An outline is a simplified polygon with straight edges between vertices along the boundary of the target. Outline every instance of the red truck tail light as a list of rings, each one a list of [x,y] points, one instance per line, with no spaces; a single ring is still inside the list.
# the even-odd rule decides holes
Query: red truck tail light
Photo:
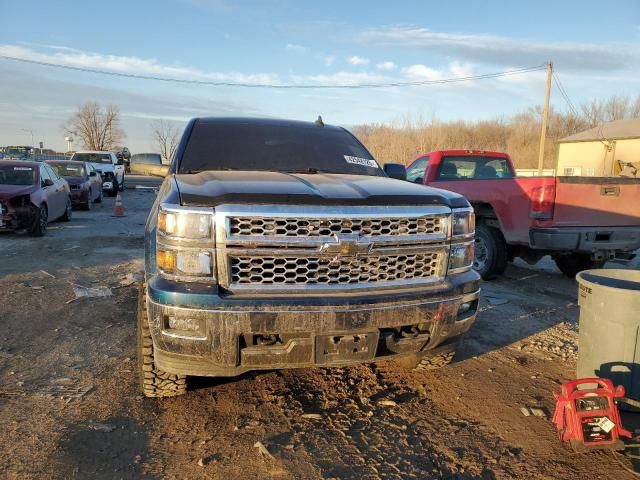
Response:
[[[553,219],[556,191],[555,185],[546,185],[544,186],[536,187],[531,190],[531,197],[530,212],[529,217],[535,219]]]

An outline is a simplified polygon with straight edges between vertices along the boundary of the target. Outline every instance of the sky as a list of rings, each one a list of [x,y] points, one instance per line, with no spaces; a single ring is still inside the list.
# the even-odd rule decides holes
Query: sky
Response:
[[[501,72],[553,62],[554,69],[574,106],[597,97],[640,94],[640,0],[512,2],[459,0],[454,2],[396,0],[392,2],[269,0],[258,1],[204,0],[53,1],[0,0],[0,56],[127,74],[228,83],[326,86],[428,81]],[[313,121],[321,114],[325,122],[349,127],[365,123],[395,123],[407,118],[472,121],[507,117],[544,102],[545,73],[541,71],[441,85],[351,89],[280,89],[181,84],[81,72],[0,59],[0,145],[31,144],[31,134],[48,147],[63,151],[66,147],[62,125],[78,106],[87,101],[118,105],[131,152],[154,151],[151,122],[156,119],[171,121],[180,129],[193,116],[268,116]],[[568,107],[553,85],[551,102],[554,109],[565,111]]]

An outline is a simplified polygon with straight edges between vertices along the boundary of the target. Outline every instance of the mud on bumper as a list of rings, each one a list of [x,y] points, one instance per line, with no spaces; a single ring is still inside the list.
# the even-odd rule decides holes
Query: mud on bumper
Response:
[[[148,283],[147,305],[157,367],[171,373],[202,376],[235,376],[250,370],[319,366],[343,365],[414,353],[433,354],[449,350],[458,338],[469,329],[477,314],[479,291],[479,278],[475,272],[468,272],[447,280],[443,285],[419,291],[364,297],[294,298],[261,300],[251,299],[226,299],[215,294],[194,297],[194,305],[206,301],[208,306],[181,306],[191,294],[169,291],[177,284],[153,277]]]

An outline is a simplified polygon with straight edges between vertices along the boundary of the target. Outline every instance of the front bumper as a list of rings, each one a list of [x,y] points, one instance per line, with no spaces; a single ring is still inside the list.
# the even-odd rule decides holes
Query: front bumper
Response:
[[[341,365],[370,361],[380,358],[412,354],[429,354],[447,347],[469,329],[476,317],[479,297],[479,276],[473,271],[451,276],[440,285],[399,292],[325,296],[256,297],[222,296],[209,286],[172,282],[156,277],[150,278],[147,285],[147,303],[156,365],[166,372],[202,376],[234,376],[250,370],[299,367]],[[171,324],[180,326],[189,325],[188,330],[171,328]]]
[[[547,228],[534,228],[530,230],[530,243],[532,248],[540,250],[573,251],[578,252],[593,252],[605,250],[628,251],[633,251],[640,248],[640,226],[631,226],[627,227],[569,227]]]

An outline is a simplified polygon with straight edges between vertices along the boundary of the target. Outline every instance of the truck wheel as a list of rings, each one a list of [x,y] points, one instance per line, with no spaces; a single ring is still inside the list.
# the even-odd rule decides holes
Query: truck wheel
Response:
[[[120,192],[124,192],[125,179],[123,174],[122,182],[120,182],[119,186],[119,190]]]
[[[448,352],[433,356],[423,356],[413,355],[399,358],[395,361],[405,369],[409,371],[417,371],[434,370],[450,364],[453,360],[455,355],[455,351]]]
[[[598,261],[590,259],[590,254],[574,254],[570,255],[554,256],[554,261],[561,272],[566,276],[573,279],[580,271],[591,269],[602,268],[607,261],[602,260]]]
[[[99,196],[95,199],[94,203],[102,203],[103,197],[103,193],[102,188],[100,185],[99,192]]]
[[[47,209],[45,205],[41,205],[40,207],[31,207],[35,210],[34,215],[33,223],[28,232],[32,236],[37,237],[41,237],[45,235],[47,227],[48,218],[48,214]]]
[[[505,241],[503,235],[498,229],[481,224],[476,226],[475,237],[475,254],[473,268],[480,274],[483,279],[487,280],[504,273],[508,262],[508,254]]]
[[[117,196],[117,194],[119,190],[119,186],[117,182],[118,181],[114,179],[112,188],[109,192],[109,196],[113,197]]]
[[[138,310],[137,319],[137,354],[139,381],[143,394],[147,397],[168,397],[182,395],[186,393],[186,376],[166,372],[155,367],[153,351],[153,343],[149,327],[146,303],[146,286],[143,282],[139,290]]]

